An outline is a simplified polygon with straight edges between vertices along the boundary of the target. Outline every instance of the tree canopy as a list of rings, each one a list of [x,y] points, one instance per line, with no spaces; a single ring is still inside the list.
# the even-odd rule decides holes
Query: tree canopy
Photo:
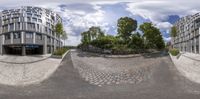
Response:
[[[119,19],[118,20],[118,25],[117,23],[118,29],[117,27],[118,33],[119,34],[115,36],[109,35],[104,35],[104,34],[99,27],[95,27],[93,26],[89,28],[89,30],[82,33],[81,32],[82,37],[81,42],[82,40],[82,44],[79,46],[84,45],[81,47],[85,50],[90,48],[88,46],[90,45],[97,48],[110,50],[114,53],[136,53],[145,52],[146,49],[161,49],[165,48],[165,44],[161,34],[160,30],[157,28],[151,23],[143,23],[139,28],[140,31],[136,31],[137,27],[137,21],[131,18],[127,17],[123,17]]]
[[[177,30],[175,26],[171,27],[170,37],[171,36],[172,37],[176,37],[177,35]]]
[[[61,24],[60,22],[55,25],[55,30],[56,34],[60,36],[63,35],[64,31],[62,23]]]
[[[118,29],[117,27],[118,34],[122,39],[126,41],[129,40],[132,33],[134,31],[137,29],[137,21],[131,18],[127,17],[123,17],[119,19],[118,20],[118,24],[117,22]]]
[[[161,33],[158,28],[157,28],[151,23],[145,22],[147,23],[142,23],[144,24],[140,25],[139,30],[141,30],[144,34],[143,33],[143,38],[146,40],[144,41],[147,48],[154,48],[161,49],[165,47],[165,44],[163,39]]]
[[[104,31],[103,33],[100,27],[98,27],[93,26],[89,28],[89,30],[82,33],[81,32],[82,38],[81,42],[82,40],[82,43],[87,44],[91,42],[91,41],[104,36]]]

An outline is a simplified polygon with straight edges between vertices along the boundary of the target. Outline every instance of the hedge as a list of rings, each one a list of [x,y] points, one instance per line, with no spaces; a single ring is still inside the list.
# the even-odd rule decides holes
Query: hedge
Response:
[[[172,48],[174,49],[170,49],[170,51],[168,52],[170,52],[172,56],[176,56],[180,53],[178,49]]]

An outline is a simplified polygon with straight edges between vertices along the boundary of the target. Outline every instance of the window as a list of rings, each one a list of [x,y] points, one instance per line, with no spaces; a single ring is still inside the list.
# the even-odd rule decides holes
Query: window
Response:
[[[42,20],[40,19],[37,20],[39,21],[37,22],[42,23]]]
[[[49,42],[51,42],[51,40],[49,36],[47,38],[48,43]]]
[[[50,30],[52,29],[49,29],[49,33],[50,35],[52,31]]]
[[[42,34],[36,34],[36,39],[38,40],[42,40]]]
[[[13,31],[14,29],[14,24],[12,24],[14,23],[10,24],[10,31]]]
[[[15,30],[20,30],[20,22],[19,22],[15,24]]]
[[[39,32],[39,24],[37,24],[37,29]]]
[[[45,31],[47,34],[48,30],[47,27],[45,27]]]
[[[31,13],[27,13],[27,16],[32,16],[32,14]]]
[[[35,24],[33,23],[27,23],[29,31],[30,30],[35,30]]]
[[[5,34],[5,40],[9,40],[11,38],[10,35],[11,34]]]
[[[41,18],[41,15],[34,14],[34,16],[39,17],[37,18]]]
[[[11,14],[7,15],[8,18],[12,17],[11,16]]]
[[[3,28],[3,32],[7,32],[8,30],[8,25],[5,25],[1,28]]]
[[[27,17],[27,21],[31,21],[31,18],[29,17]]]
[[[32,18],[33,23],[34,22],[37,22],[37,18]]]
[[[21,20],[19,21],[24,22],[25,21],[24,18],[25,17],[20,17]]]
[[[52,39],[52,44],[54,44],[54,39]]]
[[[33,33],[29,32],[26,33],[26,38],[28,39],[32,39],[33,37]]]
[[[13,23],[14,22],[18,22],[19,21],[19,17],[14,17],[16,18],[12,18]]]
[[[13,37],[14,39],[18,39],[22,37],[21,36],[20,32],[15,32],[17,33],[13,33]]]
[[[50,27],[50,23],[48,22],[46,22],[46,26]]]
[[[7,20],[4,20],[4,24],[8,24],[9,23],[9,19],[5,19]]]

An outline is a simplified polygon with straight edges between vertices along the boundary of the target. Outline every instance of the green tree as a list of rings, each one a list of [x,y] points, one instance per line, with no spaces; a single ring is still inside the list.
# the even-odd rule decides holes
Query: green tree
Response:
[[[92,41],[90,40],[90,36],[88,32],[89,31],[84,31],[86,32],[81,33],[81,38],[82,36],[81,40],[82,44],[86,45],[90,43],[88,42]]]
[[[133,31],[135,31],[137,28],[137,21],[131,18],[127,17],[123,17],[119,19],[118,20],[117,26],[118,26],[117,32],[118,30],[118,36],[120,37],[126,42],[130,40],[130,37]]]
[[[114,45],[116,41],[116,38],[114,36],[108,35],[107,36],[103,36],[96,39],[91,42],[91,46],[92,45],[99,48],[106,49],[111,49]]]
[[[175,38],[177,35],[177,30],[175,26],[174,26],[172,27],[171,28],[170,35],[173,42],[171,43],[174,43],[175,42]],[[173,45],[174,44],[172,44],[172,45]]]
[[[81,40],[83,44],[89,44],[91,41],[104,36],[104,32],[101,32],[103,31],[99,28],[101,27],[97,27],[91,26],[93,27],[90,27],[88,31],[86,31],[81,34],[82,36],[82,40]]]
[[[68,38],[66,31],[63,31],[63,35],[61,37],[63,41],[64,39],[64,46],[65,44],[65,40],[69,39]]]
[[[63,26],[63,24],[59,22],[59,24],[58,22],[55,26],[55,30],[56,34],[60,36],[63,35],[64,31]]]
[[[142,49],[143,47],[143,39],[142,39],[140,34],[138,32],[134,34],[132,34],[131,39],[129,43],[129,47],[133,49],[137,49],[135,50],[139,49]]]
[[[157,28],[151,23],[145,22],[147,23],[142,23],[144,24],[140,25],[139,30],[140,30],[144,33],[143,36],[145,44],[146,49],[147,48],[151,48],[156,49],[154,48],[159,49],[163,49],[165,46],[164,40],[163,39],[161,33],[158,28]]]
[[[59,38],[60,41],[62,34],[63,36],[64,31],[63,28],[63,24],[60,22],[56,24],[55,27],[55,31]],[[59,47],[61,47],[61,44],[59,42]]]
[[[176,37],[177,35],[177,30],[175,26],[171,27],[170,37],[171,36],[172,37]]]
[[[104,31],[103,33],[100,27],[98,27],[93,26],[89,28],[88,32],[90,33],[91,39],[92,40],[96,39],[96,38],[104,36]]]

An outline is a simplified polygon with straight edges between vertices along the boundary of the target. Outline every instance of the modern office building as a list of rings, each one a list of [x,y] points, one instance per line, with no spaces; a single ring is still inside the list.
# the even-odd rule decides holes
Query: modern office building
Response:
[[[26,6],[14,9],[4,10],[0,13],[0,54],[12,54],[23,55],[42,54],[46,54],[54,52],[56,49],[62,46],[62,42],[56,34],[54,30],[55,26],[58,22],[62,22],[62,20],[60,16],[50,10],[37,7]]]
[[[173,47],[178,49],[183,52],[185,52],[198,53],[196,54],[200,53],[200,42],[199,38],[200,40],[199,34],[200,36],[200,13],[198,13],[194,15],[189,15],[181,18],[173,25],[176,27],[177,31],[177,36],[174,38],[172,38],[172,43]]]

